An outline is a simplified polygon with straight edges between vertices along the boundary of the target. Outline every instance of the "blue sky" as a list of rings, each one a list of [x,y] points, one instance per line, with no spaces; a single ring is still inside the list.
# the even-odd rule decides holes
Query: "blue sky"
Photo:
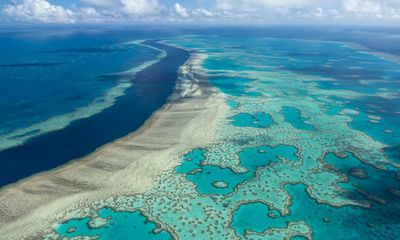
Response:
[[[40,23],[44,24],[57,23],[68,24],[91,23],[165,23],[208,24],[262,24],[316,24],[320,23],[337,24],[383,24],[400,25],[400,0],[0,0],[0,23]]]

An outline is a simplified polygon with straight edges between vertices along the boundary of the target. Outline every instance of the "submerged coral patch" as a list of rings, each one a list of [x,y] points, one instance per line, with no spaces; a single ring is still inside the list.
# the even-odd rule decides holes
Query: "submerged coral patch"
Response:
[[[202,163],[205,159],[205,150],[201,149],[196,149],[183,156],[183,161],[182,165],[178,166],[176,170],[179,173],[185,173],[187,179],[196,185],[197,191],[201,194],[228,194],[233,192],[237,186],[239,184],[249,179],[253,176],[251,173],[235,173],[232,169],[228,168],[222,168],[218,166],[206,165]]]
[[[236,231],[239,236],[244,236],[247,230],[258,232],[262,232],[269,228],[283,228],[287,226],[287,223],[284,218],[281,217],[279,213],[273,210],[270,210],[268,206],[260,202],[254,202],[240,205],[240,207],[234,212],[233,219],[231,226]]]
[[[386,203],[387,199],[391,199],[393,197],[390,193],[391,189],[395,189],[399,188],[400,181],[396,179],[396,171],[379,169],[375,167],[364,164],[353,153],[345,152],[343,156],[338,157],[337,155],[330,153],[325,156],[324,161],[334,167],[338,171],[349,176],[348,183],[350,189],[356,189],[358,194],[362,195],[368,199],[380,203]]]
[[[177,167],[160,175],[150,189],[142,194],[106,202],[133,211],[141,211],[180,239],[344,239],[400,239],[399,224],[393,224],[400,206],[400,197],[398,165],[390,160],[396,158],[396,146],[400,144],[394,112],[400,112],[397,96],[394,91],[384,92],[391,103],[381,97],[372,98],[369,86],[353,92],[355,85],[362,84],[344,80],[359,80],[360,76],[345,76],[349,73],[363,74],[364,71],[349,70],[348,67],[364,69],[372,64],[382,69],[381,74],[388,74],[400,66],[366,53],[361,53],[341,43],[287,39],[278,39],[251,37],[246,38],[211,36],[187,36],[170,40],[173,44],[200,51],[206,56],[203,64],[197,70],[207,75],[211,84],[228,105],[226,112],[220,119],[213,140],[206,144],[190,144]],[[78,225],[69,225],[72,234],[80,230]]]
[[[316,129],[312,126],[312,125],[305,122],[307,120],[303,118],[299,109],[293,107],[285,106],[283,106],[281,111],[282,113],[285,117],[285,121],[286,121],[291,124],[296,128],[302,130],[306,130],[311,131]]]
[[[216,166],[202,166],[202,171],[192,174],[187,174],[187,179],[195,184],[197,189],[200,194],[228,194],[233,192],[237,186],[239,184],[247,180],[252,178],[253,175],[250,173],[236,173],[232,170],[228,168],[223,168]],[[217,182],[225,182],[225,187],[221,187],[220,188],[221,184],[214,184]]]
[[[232,117],[231,118],[231,124],[238,127],[247,127],[262,128],[266,128],[273,124],[273,120],[271,119],[270,115],[263,113],[258,113],[253,114],[245,113],[240,113]]]
[[[240,161],[240,165],[246,168],[251,171],[255,171],[259,167],[265,167],[270,163],[274,161],[280,161],[281,159],[293,161],[299,159],[295,154],[299,151],[294,147],[290,146],[280,145],[281,146],[272,147],[268,146],[254,147],[245,148],[239,153]]]
[[[193,171],[193,170],[201,168],[201,165],[205,158],[204,153],[205,155],[206,150],[204,149],[195,149],[190,152],[186,154],[182,157],[182,164],[177,167],[176,170],[177,173],[185,173],[187,174]]]
[[[158,239],[162,240],[173,239],[170,233],[164,230],[159,229],[156,223],[148,220],[140,211],[130,212],[117,212],[109,208],[103,208],[98,213],[98,219],[93,219],[88,217],[80,219],[72,219],[58,226],[57,231],[61,236],[70,238],[77,237],[96,237],[96,239],[136,239]]]

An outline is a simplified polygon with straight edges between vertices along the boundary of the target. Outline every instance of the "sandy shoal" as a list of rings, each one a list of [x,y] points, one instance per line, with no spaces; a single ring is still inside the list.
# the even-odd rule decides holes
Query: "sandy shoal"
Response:
[[[155,177],[179,164],[181,155],[193,148],[213,143],[217,126],[227,109],[223,96],[210,86],[204,78],[194,71],[205,57],[204,55],[192,53],[191,57],[181,69],[179,78],[175,92],[168,103],[158,111],[138,130],[99,149],[87,157],[73,161],[53,170],[35,175],[2,189],[0,193],[0,239],[31,239],[38,238],[58,220],[56,216],[69,209],[112,196],[137,194],[145,191],[152,186]]]

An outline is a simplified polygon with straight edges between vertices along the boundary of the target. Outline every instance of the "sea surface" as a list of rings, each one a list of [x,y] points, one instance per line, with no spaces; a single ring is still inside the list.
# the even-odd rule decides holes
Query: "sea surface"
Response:
[[[160,44],[155,40],[140,41],[144,33],[138,34],[128,33],[124,35],[117,32],[103,31],[98,32],[78,31],[56,31],[50,35],[49,31],[37,32],[21,31],[11,32],[7,31],[0,35],[1,49],[3,53],[0,57],[0,109],[1,113],[0,118],[0,187],[37,173],[53,169],[69,161],[86,156],[101,146],[134,131],[142,125],[152,113],[163,106],[174,89],[178,69],[190,56],[186,51]],[[126,42],[127,35],[132,36]]]
[[[158,37],[169,43],[207,55],[200,68],[207,73],[210,84],[223,94],[230,109],[217,127],[216,140],[212,144],[197,146],[181,156],[181,165],[159,176],[152,187],[144,193],[133,196],[120,196],[110,201],[99,199],[92,208],[74,212],[74,217],[61,220],[54,224],[54,232],[44,237],[48,239],[83,237],[102,239],[275,239],[400,239],[400,73],[399,48],[400,30],[391,28],[343,28],[329,29],[314,27],[275,27],[271,28],[216,28],[184,29],[180,32]],[[149,41],[147,44],[170,53],[163,60],[174,54],[175,61],[161,61],[143,71],[151,77],[159,71],[168,71],[171,77],[170,89],[153,109],[159,108],[171,92],[175,82],[177,69],[188,57],[187,52]],[[117,111],[107,117],[107,123],[116,121],[112,116],[133,103],[129,100],[118,109],[118,100],[109,108],[102,110],[98,117],[112,109]],[[9,61],[2,66],[17,68],[25,68],[24,62]],[[91,125],[95,129],[98,123],[93,114]],[[127,89],[119,100],[130,95]],[[18,147],[29,145],[30,140]],[[0,164],[7,160],[2,158]]]

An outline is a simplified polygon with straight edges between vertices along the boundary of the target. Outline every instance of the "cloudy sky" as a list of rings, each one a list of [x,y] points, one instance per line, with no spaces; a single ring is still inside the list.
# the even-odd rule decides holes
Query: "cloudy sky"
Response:
[[[68,24],[91,23],[152,23],[223,24],[280,24],[303,23],[380,24],[391,24],[400,25],[400,0],[0,0],[0,23],[59,23]]]

